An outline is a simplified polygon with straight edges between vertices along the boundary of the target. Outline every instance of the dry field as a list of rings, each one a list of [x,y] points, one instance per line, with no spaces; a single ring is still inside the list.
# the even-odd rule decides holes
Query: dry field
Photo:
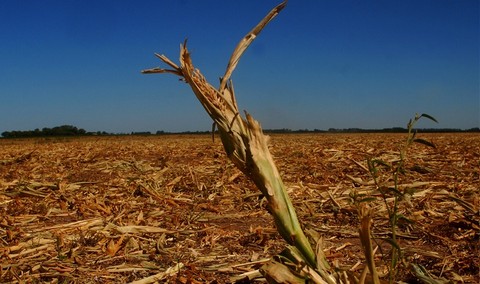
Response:
[[[232,282],[258,269],[263,263],[283,249],[285,244],[276,231],[264,200],[257,189],[226,159],[220,141],[207,135],[173,136],[61,138],[14,140],[0,140],[0,283],[127,283],[153,283],[156,277],[162,282],[185,283],[221,283]],[[413,197],[401,203],[400,212],[414,222],[398,224],[398,237],[406,261],[422,264],[434,275],[450,279],[456,283],[479,283],[480,134],[419,134],[437,145],[436,149],[417,144],[409,151],[405,175],[400,178],[400,189],[414,189]],[[351,193],[376,195],[366,164],[367,157],[378,157],[389,163],[397,159],[399,147],[405,138],[403,134],[293,134],[272,136],[271,150],[292,198],[303,226],[313,242],[323,236],[323,248],[330,262],[337,268],[360,272],[365,264],[358,236],[358,214]],[[379,239],[389,236],[388,220],[383,200],[370,202],[375,211],[373,233],[377,240],[376,260],[381,274],[386,272],[389,245]],[[401,264],[397,279],[412,283],[417,282],[405,265]]]

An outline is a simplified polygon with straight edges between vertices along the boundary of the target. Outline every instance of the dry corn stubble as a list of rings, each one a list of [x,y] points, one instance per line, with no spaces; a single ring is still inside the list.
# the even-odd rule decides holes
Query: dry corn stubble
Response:
[[[97,279],[106,283],[130,282],[175,269],[177,261],[186,265],[174,276],[165,276],[172,281],[184,283],[193,278],[201,282],[216,281],[222,283],[234,281],[239,275],[255,277],[255,270],[286,245],[277,235],[271,218],[259,204],[257,190],[239,171],[219,155],[223,150],[220,141],[212,143],[210,135],[173,135],[142,137],[103,137],[58,139],[0,140],[0,238],[1,282],[16,283],[15,275],[25,282],[52,281],[59,279],[81,282],[86,279]],[[480,201],[478,197],[480,138],[477,134],[458,134],[421,134],[425,138],[436,142],[437,150],[432,151],[420,145],[413,150],[406,164],[409,179],[399,184],[400,188],[416,188],[409,205],[404,203],[399,211],[415,221],[413,225],[400,225],[399,237],[406,258],[424,266],[431,274],[466,283],[478,283],[478,226]],[[272,152],[299,216],[308,232],[312,229],[324,235],[324,250],[329,261],[357,273],[363,270],[365,262],[357,231],[358,217],[348,195],[353,187],[360,194],[374,191],[374,186],[365,166],[365,155],[372,155],[388,161],[398,156],[398,143],[404,139],[404,134],[296,134],[292,135],[272,135]],[[374,202],[373,236],[386,237],[389,229],[383,202]],[[115,242],[127,235],[114,257],[109,256],[106,249],[111,239]],[[408,283],[414,282],[410,271],[401,269],[397,279]],[[381,270],[382,251],[377,250],[375,257],[377,268]],[[431,172],[420,172],[415,167],[419,162]],[[28,158],[20,158],[35,149]]]

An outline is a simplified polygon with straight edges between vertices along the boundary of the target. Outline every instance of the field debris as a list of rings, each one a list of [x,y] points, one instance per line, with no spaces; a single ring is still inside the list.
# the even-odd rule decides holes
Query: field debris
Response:
[[[144,137],[107,137],[0,140],[0,283],[44,282],[49,283],[146,283],[163,282],[190,283],[226,283],[236,281],[260,281],[258,269],[284,248],[285,244],[275,229],[272,218],[265,209],[265,203],[255,187],[226,158],[219,140],[212,141],[209,135],[167,135]],[[412,196],[399,210],[413,222],[400,225],[398,234],[406,259],[439,279],[447,279],[461,283],[479,283],[480,136],[473,134],[422,134],[425,138],[434,141],[437,148],[432,150],[419,145],[410,151],[402,187],[412,189]],[[395,159],[402,134],[293,134],[271,136],[271,151],[303,225],[313,245],[322,238],[322,248],[328,260],[340,269],[359,273],[366,267],[358,230],[360,220],[350,197],[352,193],[372,192],[374,186],[369,175],[365,170],[367,157],[381,157],[385,162]],[[373,202],[373,237],[379,239],[388,232],[388,221],[384,217],[384,204],[379,200]],[[379,276],[384,277],[382,255],[387,254],[384,243],[372,239],[372,245],[378,248],[374,256]],[[398,279],[408,282],[415,278],[406,267]],[[417,171],[416,165],[430,169],[426,171]]]

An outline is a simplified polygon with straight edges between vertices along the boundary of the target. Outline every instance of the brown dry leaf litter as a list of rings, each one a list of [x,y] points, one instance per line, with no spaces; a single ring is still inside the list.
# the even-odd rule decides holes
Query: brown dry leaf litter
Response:
[[[63,138],[20,140],[0,140],[0,283],[44,282],[51,283],[152,283],[156,282],[201,283],[207,282],[224,283],[249,276],[254,277],[258,268],[269,258],[281,251],[285,244],[278,235],[260,194],[226,158],[219,140],[212,142],[211,136],[176,136]],[[433,141],[438,149],[417,145],[409,152],[406,175],[400,179],[400,187],[415,189],[413,196],[402,204],[399,211],[416,223],[400,223],[398,230],[399,243],[404,249],[406,259],[423,265],[432,273],[460,283],[479,283],[480,136],[476,134],[422,134],[422,138]],[[272,151],[304,227],[313,240],[321,236],[327,257],[335,266],[360,272],[365,264],[358,236],[359,217],[350,197],[351,193],[371,193],[374,187],[366,162],[366,157],[377,157],[387,162],[398,160],[398,150],[406,135],[401,134],[301,134],[295,135],[273,135]],[[371,204],[374,210],[373,234],[376,238],[388,237],[388,224],[384,204],[379,201]],[[375,257],[380,276],[388,272],[382,254],[388,255],[388,245],[379,241]],[[410,282],[414,278],[408,270],[402,268],[398,279]]]

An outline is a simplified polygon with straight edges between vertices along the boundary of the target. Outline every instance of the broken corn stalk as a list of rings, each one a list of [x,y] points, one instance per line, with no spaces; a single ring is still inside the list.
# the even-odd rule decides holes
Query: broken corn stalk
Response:
[[[224,75],[221,79],[218,89],[209,84],[199,70],[194,67],[189,53],[186,46],[186,41],[180,46],[180,67],[163,55],[155,54],[158,58],[171,67],[171,69],[155,68],[142,71],[142,73],[170,73],[179,76],[189,85],[196,96],[216,125],[227,156],[243,173],[251,179],[266,198],[278,231],[288,244],[295,247],[302,256],[304,262],[303,264],[318,270],[321,275],[329,279],[328,283],[333,283],[327,272],[329,266],[321,250],[315,254],[299,223],[296,213],[268,148],[268,137],[264,135],[260,125],[252,116],[245,112],[245,118],[239,113],[232,82],[230,78],[241,56],[266,25],[286,6],[286,0],[276,7],[255,27],[239,42],[231,57]]]

